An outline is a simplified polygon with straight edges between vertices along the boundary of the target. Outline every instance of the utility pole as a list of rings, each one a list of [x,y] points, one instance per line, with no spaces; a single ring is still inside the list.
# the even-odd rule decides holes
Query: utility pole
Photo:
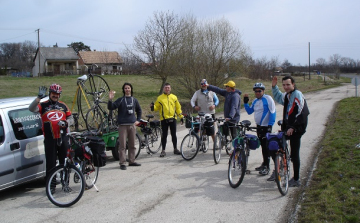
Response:
[[[309,57],[308,55],[309,59],[309,71],[308,69],[309,73],[309,81],[311,79],[310,72],[310,41],[308,44]]]
[[[41,71],[40,67],[40,63],[41,65],[40,60],[40,40],[39,33],[39,29],[35,30],[38,32],[38,58],[39,66],[38,77],[40,77],[40,69]]]

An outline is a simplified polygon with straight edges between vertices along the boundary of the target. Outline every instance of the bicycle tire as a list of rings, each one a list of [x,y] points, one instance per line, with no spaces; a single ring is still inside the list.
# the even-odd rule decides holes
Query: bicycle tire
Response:
[[[103,128],[103,119],[101,110],[98,108],[92,108],[87,112],[85,121],[87,130],[97,135],[98,134],[102,132]]]
[[[209,147],[209,139],[210,137],[206,135],[203,135],[203,141],[201,142],[201,146],[202,148],[201,149],[203,153],[206,153],[208,151]]]
[[[198,135],[193,132],[190,133],[192,134],[187,134],[183,139],[181,143],[180,150],[182,156],[185,160],[189,161],[193,159],[197,154],[199,150],[199,144],[200,139],[199,139]]]
[[[246,172],[246,162],[247,158],[244,149],[240,148],[237,148],[230,157],[228,167],[228,179],[229,183],[232,188],[236,188],[239,187],[242,182]]]
[[[145,142],[148,147],[149,151],[153,154],[157,153],[160,150],[161,146],[161,139],[162,131],[160,127],[154,127],[156,128],[152,128],[152,133],[148,135],[147,136],[146,138],[147,142]]]
[[[220,162],[221,156],[221,150],[222,150],[224,145],[222,143],[222,137],[218,132],[215,137],[213,149],[213,156],[215,164],[218,164]]]
[[[46,194],[49,200],[55,205],[59,207],[68,207],[78,202],[82,196],[84,192],[85,188],[85,182],[84,177],[82,173],[78,168],[71,164],[67,164],[69,165],[65,168],[64,165],[58,165],[52,170],[47,178],[46,185]],[[75,181],[75,177],[77,177],[77,182]],[[59,186],[59,189],[57,185],[61,185],[61,189]]]
[[[93,95],[92,95],[88,93],[100,92],[100,89],[104,91],[101,95],[99,99],[99,101],[104,101],[102,102],[108,101],[108,97],[110,89],[109,86],[105,80],[105,79],[100,76],[96,75],[88,75],[88,77],[85,81],[81,81],[77,83],[81,85],[81,89],[79,88],[77,101],[78,105],[78,112],[85,121],[86,115],[89,109],[91,109],[92,105],[93,105],[95,100]],[[105,111],[109,114],[107,107],[106,106]]]
[[[288,193],[288,189],[289,185],[288,185],[290,174],[290,170],[289,159],[290,157],[288,151],[287,149],[285,153],[281,152],[278,152],[275,158],[275,180],[280,193],[284,196]]]
[[[86,185],[86,189],[91,189],[94,185],[96,182],[98,178],[98,175],[100,167],[95,167],[91,161],[92,160],[88,160],[86,158],[83,162],[82,169],[81,169],[83,174]]]
[[[230,136],[225,136],[225,143],[224,141],[225,146],[225,150],[227,155],[230,155],[232,150],[232,137]]]

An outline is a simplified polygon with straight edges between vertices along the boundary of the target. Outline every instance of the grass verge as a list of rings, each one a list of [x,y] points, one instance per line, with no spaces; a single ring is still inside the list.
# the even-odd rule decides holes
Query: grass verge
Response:
[[[360,222],[360,160],[360,117],[359,113],[360,107],[360,98],[351,97],[343,100],[339,102],[332,117],[329,121],[324,137],[320,145],[322,149],[319,155],[316,167],[309,185],[305,190],[304,197],[300,204],[301,208],[298,215],[298,222]]]

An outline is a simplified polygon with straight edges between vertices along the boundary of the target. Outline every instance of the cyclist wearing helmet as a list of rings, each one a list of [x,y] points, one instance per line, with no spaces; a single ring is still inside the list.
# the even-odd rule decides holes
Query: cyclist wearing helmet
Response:
[[[263,159],[263,163],[259,167],[255,168],[261,175],[267,175],[270,170],[270,154],[267,145],[266,133],[271,132],[272,130],[272,126],[274,125],[276,116],[275,103],[272,97],[268,95],[264,94],[265,90],[265,86],[261,83],[254,83],[253,90],[255,94],[255,98],[250,107],[248,103],[249,99],[248,93],[244,95],[244,106],[246,111],[249,115],[254,113],[254,118],[257,125],[257,135],[261,143]],[[272,176],[267,180],[272,181],[276,179]],[[274,159],[274,154],[271,154],[273,157]]]
[[[37,97],[29,106],[29,110],[33,112],[39,112],[41,116],[42,122],[42,127],[44,138],[45,153],[46,163],[46,175],[47,177],[52,168],[56,166],[57,157],[60,164],[64,164],[65,159],[67,151],[69,147],[69,140],[67,135],[66,137],[66,129],[68,125],[72,125],[74,121],[70,110],[67,105],[63,102],[59,100],[62,90],[61,86],[57,84],[52,84],[49,88],[49,99],[40,103],[41,99],[46,97],[47,88],[44,86],[39,87],[39,92]],[[63,134],[60,133],[60,129],[64,129]]]

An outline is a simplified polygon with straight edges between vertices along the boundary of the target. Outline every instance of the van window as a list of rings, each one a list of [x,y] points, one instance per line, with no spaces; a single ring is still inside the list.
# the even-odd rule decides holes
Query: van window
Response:
[[[3,143],[5,138],[4,135],[4,131],[3,124],[1,116],[0,117],[0,144],[2,144]]]
[[[30,111],[26,108],[23,109],[13,110],[8,113],[9,117],[16,139],[20,140],[25,139],[31,138],[40,135],[42,135],[42,126],[41,117],[39,113],[35,112],[35,113]]]

